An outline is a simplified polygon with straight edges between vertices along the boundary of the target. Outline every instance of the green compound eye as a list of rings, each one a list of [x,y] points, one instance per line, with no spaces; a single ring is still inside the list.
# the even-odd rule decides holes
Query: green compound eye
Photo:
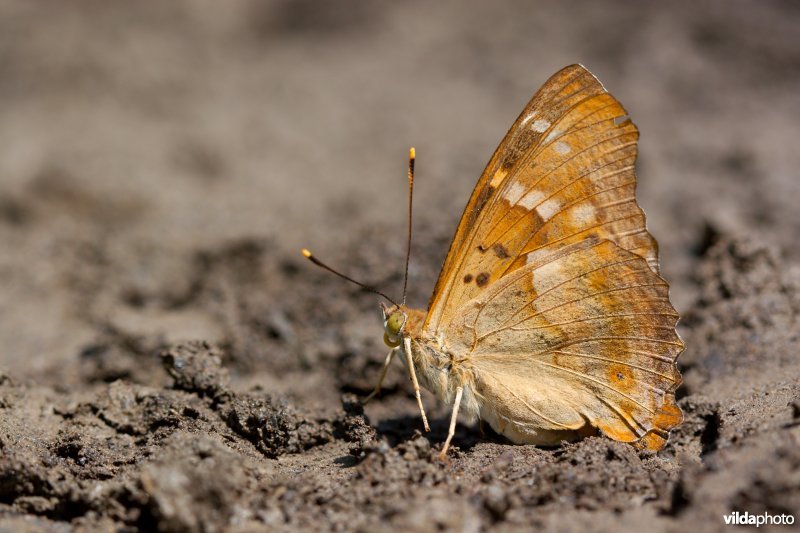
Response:
[[[406,320],[406,318],[404,314],[400,312],[396,312],[391,314],[387,321],[386,326],[386,331],[388,335],[392,337],[396,337],[400,332]]]
[[[406,315],[400,311],[394,311],[386,320],[385,327],[384,342],[391,347],[395,347],[399,346],[401,342],[400,333],[407,319]]]

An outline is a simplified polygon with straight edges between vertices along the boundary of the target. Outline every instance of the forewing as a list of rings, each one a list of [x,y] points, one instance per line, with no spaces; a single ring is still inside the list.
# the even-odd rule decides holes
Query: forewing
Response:
[[[634,197],[638,131],[619,102],[610,95],[590,72],[580,65],[573,65],[562,70],[549,79],[534,97],[506,135],[481,176],[463,215],[431,299],[425,332],[434,337],[453,319],[453,312],[466,302],[478,296],[499,279],[554,248],[564,247],[591,237],[607,239],[646,259],[653,272],[658,272],[657,244],[645,228],[645,218]]]
[[[546,429],[571,429],[583,418],[614,439],[627,442],[639,441],[648,448],[661,449],[671,429],[683,419],[673,395],[681,380],[675,362],[684,345],[675,331],[678,315],[668,300],[668,284],[651,269],[645,259],[607,240],[590,239],[538,257],[500,280],[456,312],[457,317],[443,333],[451,353],[465,354],[476,374],[477,391],[498,414],[522,426],[546,420]]]

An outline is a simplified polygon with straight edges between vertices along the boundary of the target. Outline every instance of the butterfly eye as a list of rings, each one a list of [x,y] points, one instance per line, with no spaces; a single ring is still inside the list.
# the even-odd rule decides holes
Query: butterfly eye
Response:
[[[386,312],[384,309],[384,326],[385,330],[384,337],[384,341],[387,346],[394,348],[400,345],[402,341],[400,334],[408,317],[403,312],[396,310],[386,317]]]
[[[396,312],[391,314],[386,322],[386,332],[389,336],[393,338],[398,336],[404,325],[406,320],[405,314],[401,312]]]

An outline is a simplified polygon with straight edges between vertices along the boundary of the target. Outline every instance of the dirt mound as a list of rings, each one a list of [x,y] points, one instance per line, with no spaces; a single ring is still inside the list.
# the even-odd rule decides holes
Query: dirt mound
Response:
[[[7,515],[36,516],[38,525],[63,521],[94,528],[110,523],[166,531],[223,529],[230,526],[310,527],[323,521],[332,527],[369,529],[388,522],[392,527],[466,529],[492,525],[507,527],[554,527],[562,513],[576,513],[576,524],[598,512],[608,521],[627,524],[716,522],[731,509],[760,513],[793,513],[800,501],[796,475],[800,461],[797,444],[800,433],[800,365],[795,359],[800,301],[796,274],[783,270],[776,250],[745,240],[720,237],[700,261],[701,297],[687,320],[686,392],[680,402],[687,416],[661,454],[637,452],[633,447],[597,437],[555,449],[509,446],[493,435],[481,439],[474,428],[460,428],[453,457],[445,464],[435,459],[447,418],[441,417],[429,438],[413,432],[417,419],[406,416],[374,429],[354,396],[345,395],[329,416],[321,416],[266,391],[234,392],[221,349],[202,341],[178,344],[160,352],[160,361],[173,383],[160,389],[119,380],[102,386],[82,401],[4,376],[0,388],[3,416],[0,426],[0,499]],[[383,400],[407,396],[400,387]]]

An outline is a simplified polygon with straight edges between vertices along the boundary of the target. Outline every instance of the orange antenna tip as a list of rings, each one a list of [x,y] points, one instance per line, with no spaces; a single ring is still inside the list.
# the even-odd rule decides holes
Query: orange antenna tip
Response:
[[[404,280],[403,287],[403,296],[402,301],[404,305],[406,301],[409,263],[411,250],[412,213],[413,186],[414,176],[416,149],[412,146],[409,150],[408,177],[408,189],[409,193],[408,198],[408,235],[406,255]]]
[[[312,256],[311,252],[305,248],[301,250],[302,255],[305,257],[310,259]]]

